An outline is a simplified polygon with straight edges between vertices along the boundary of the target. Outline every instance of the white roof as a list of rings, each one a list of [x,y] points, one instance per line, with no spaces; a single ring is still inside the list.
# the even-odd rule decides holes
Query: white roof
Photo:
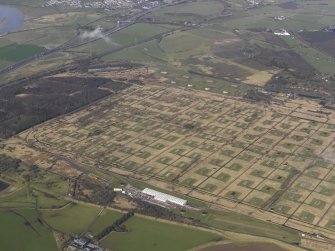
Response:
[[[187,201],[177,197],[167,194],[159,192],[155,190],[149,188],[145,188],[142,192],[149,195],[153,196],[156,200],[163,202],[168,202],[184,206],[185,204],[186,206]]]

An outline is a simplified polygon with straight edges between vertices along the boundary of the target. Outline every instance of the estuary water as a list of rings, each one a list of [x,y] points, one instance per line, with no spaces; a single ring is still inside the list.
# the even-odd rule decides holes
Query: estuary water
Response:
[[[23,21],[24,21],[25,17],[21,11],[15,8],[6,6],[1,6],[0,4],[0,35],[2,35],[6,33],[11,32],[18,30],[21,26]]]

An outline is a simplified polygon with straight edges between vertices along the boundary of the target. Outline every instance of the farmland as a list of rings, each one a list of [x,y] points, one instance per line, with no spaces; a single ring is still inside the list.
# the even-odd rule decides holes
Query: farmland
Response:
[[[49,210],[43,211],[43,217],[47,223],[55,229],[65,233],[73,235],[77,235],[84,232],[89,225],[98,214],[100,210],[100,208],[83,206],[83,205],[70,204],[64,208],[57,210]]]
[[[282,248],[275,245],[259,243],[260,244],[236,243],[232,244],[227,244],[214,246],[201,249],[199,250],[202,251],[217,251],[222,250],[239,251],[262,251],[271,250],[269,249],[276,251],[286,251],[286,249],[282,249]]]
[[[34,250],[39,251],[46,250],[50,250],[54,251],[58,250],[56,243],[51,232],[45,227],[38,222],[36,214],[33,209],[26,209],[12,210],[0,209],[0,231],[1,235],[0,250]]]
[[[11,45],[6,45],[2,47],[0,47],[1,61],[2,66],[4,66],[8,64],[16,62],[23,59],[44,51],[44,48],[36,46],[37,45],[32,45],[26,44],[28,45],[9,44]]]
[[[1,85],[13,84],[18,78],[26,80],[20,86],[35,86],[36,82],[40,88],[49,90],[49,82],[44,79],[48,71],[59,69],[68,71],[71,67],[78,67],[79,71],[86,69],[81,62],[116,63],[140,63],[155,70],[155,77],[165,79],[165,83],[184,87],[189,85],[196,90],[204,90],[236,96],[244,96],[249,89],[259,88],[269,91],[291,93],[323,99],[331,102],[335,88],[331,83],[334,69],[332,34],[321,31],[335,21],[331,13],[333,2],[324,0],[322,4],[309,4],[300,0],[293,9],[283,1],[265,1],[263,6],[251,9],[246,0],[229,4],[225,1],[205,1],[184,2],[170,6],[163,6],[140,16],[123,28],[110,33],[128,18],[117,12],[112,15],[104,10],[80,9],[68,9],[49,7],[37,7],[42,1],[30,1],[24,4],[13,5],[30,18],[23,20],[21,30],[4,35],[0,41],[0,66],[7,66],[43,52],[47,53],[61,46],[67,46],[46,56],[29,60],[18,69],[5,71],[2,75]],[[57,111],[41,102],[42,111],[34,108],[30,99],[38,97],[33,92],[15,97],[15,107],[25,106],[16,115],[5,109],[1,137],[7,137],[64,112],[64,108]],[[100,27],[102,32],[99,38],[90,42],[82,36]],[[292,35],[288,37],[275,36],[273,30],[285,28]],[[91,102],[75,102],[76,106],[66,105],[66,112]],[[47,92],[48,99],[54,100],[53,95],[64,92],[59,90],[55,92]],[[34,110],[33,117],[22,114]],[[284,20],[275,20],[276,16],[283,16]],[[36,80],[36,74],[46,73]],[[54,90],[64,85],[53,85]],[[322,16],[318,14],[325,5]],[[65,98],[78,91],[71,91]],[[1,94],[9,87],[3,87]],[[39,88],[29,88],[29,92]],[[20,116],[24,118],[18,123]]]
[[[37,46],[29,45],[23,45],[11,44],[13,45],[8,45],[0,48],[0,52],[2,56],[3,59],[8,61],[15,62],[20,60],[24,58],[38,53],[43,51],[44,49]]]
[[[137,250],[140,245],[142,250],[160,250],[164,251],[173,249],[174,250],[187,250],[205,243],[217,241],[223,238],[221,236],[210,232],[202,232],[196,229],[192,229],[185,227],[159,222],[152,221],[148,219],[136,217],[127,222],[126,226],[129,230],[129,233],[113,233],[106,237],[102,242],[106,247],[110,247],[117,251],[130,250]]]
[[[43,171],[35,170],[30,172],[24,164],[19,167],[19,174],[11,173],[6,173],[6,180],[11,180],[8,184],[2,181],[2,184],[7,184],[7,187],[2,190],[0,194],[0,231],[3,238],[0,244],[0,249],[9,250],[13,248],[20,250],[34,251],[41,250],[57,250],[66,243],[71,236],[82,235],[88,233],[96,234],[122,216],[125,212],[112,210],[101,206],[75,202],[70,199],[65,197],[68,192],[68,185],[69,180],[61,178],[62,176]],[[216,240],[224,238],[220,233],[204,231],[200,228],[196,229],[186,225],[183,227],[168,222],[162,223],[153,218],[145,217],[138,215],[127,226],[129,229],[129,236],[135,240],[139,241],[143,236],[143,230],[147,231],[151,228],[151,233],[148,232],[147,238],[145,241],[150,247],[152,238],[157,232],[152,230],[160,230],[160,239],[156,239],[155,243],[160,246],[165,245],[170,232],[186,233],[191,239],[185,242],[185,247],[193,247]],[[119,245],[125,244],[123,238],[118,238],[118,242],[110,244],[108,240],[111,236],[106,236],[106,247],[115,248]],[[179,235],[173,237],[176,242],[183,240],[183,236]],[[28,174],[30,177],[29,181],[23,180]],[[142,228],[143,223],[148,229]],[[197,237],[197,240],[192,238]]]
[[[335,139],[334,95],[335,91],[334,1],[276,0],[251,1],[243,0],[146,1],[138,5],[97,7],[97,2],[81,1],[79,5],[49,5],[43,0],[17,1],[0,0],[0,4],[9,4],[23,13],[22,26],[0,36],[0,231],[7,241],[0,241],[0,250],[55,250],[68,245],[75,236],[87,236],[107,248],[114,250],[136,250],[140,245],[145,250],[198,250],[215,250],[222,247],[241,249],[257,248],[298,250],[297,245],[314,250],[331,250],[335,239]],[[120,192],[127,184],[142,190],[147,187],[185,199],[190,207],[182,208],[161,208]],[[115,223],[127,213],[136,214],[122,223]]]
[[[209,88],[214,92],[226,92],[232,95],[243,95],[249,86],[258,86],[266,88],[274,77],[281,77],[290,81],[299,80],[298,87],[290,85],[290,91],[300,93],[306,88],[306,92],[317,93],[325,98],[324,84],[332,93],[333,87],[324,82],[318,91],[309,86],[319,80],[312,77],[321,74],[334,74],[334,64],[331,40],[319,41],[315,44],[311,39],[312,33],[333,24],[335,18],[330,14],[333,7],[332,1],[326,1],[321,5],[310,5],[300,0],[295,8],[288,8],[284,1],[264,1],[264,6],[248,9],[247,0],[230,4],[224,1],[211,0],[180,3],[175,6],[165,6],[146,14],[128,27],[91,43],[81,45],[84,33],[100,26],[105,33],[117,26],[117,20],[124,18],[118,14],[112,16],[103,11],[96,12],[91,9],[74,9],[68,10],[50,8],[30,8],[40,2],[33,1],[26,6],[18,5],[19,9],[33,18],[24,21],[22,29],[18,32],[8,34],[4,38],[7,43],[30,44],[43,48],[52,49],[63,44],[70,44],[75,48],[62,51],[71,60],[77,58],[86,59],[94,56],[106,62],[123,61],[140,62],[168,73],[172,76],[170,82],[183,86],[186,75],[194,88],[202,90]],[[272,31],[282,28],[288,30],[292,36],[285,38],[273,35]],[[21,69],[21,75],[31,75],[31,67]],[[314,11],[318,13],[323,6],[328,6],[323,15],[309,13]],[[45,59],[38,59],[34,64],[44,66]],[[282,90],[287,87],[276,83],[276,90]],[[6,80],[15,79],[17,75],[4,76]],[[2,65],[11,65],[11,61],[3,60]],[[284,20],[278,21],[273,18],[283,15]],[[51,24],[54,32],[48,32]]]
[[[300,99],[286,100],[281,97],[283,104],[260,105],[239,99],[179,88],[147,85],[143,87],[133,87],[113,97],[107,98],[84,110],[44,124],[22,134],[30,145],[64,157],[75,159],[84,165],[100,168],[109,172],[126,175],[160,188],[199,199],[216,206],[250,214],[257,218],[266,219],[305,231],[311,231],[313,225],[322,233],[333,236],[334,213],[331,205],[335,195],[333,188],[333,151],[334,117],[317,112],[321,108],[315,103]]]

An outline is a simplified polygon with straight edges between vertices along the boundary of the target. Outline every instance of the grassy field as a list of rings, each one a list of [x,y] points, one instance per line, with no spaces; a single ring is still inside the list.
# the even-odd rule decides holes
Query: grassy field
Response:
[[[132,48],[107,55],[103,59],[107,61],[114,60],[122,60],[139,62],[158,67],[160,71],[168,71],[172,77],[171,81],[178,85],[182,85],[186,82],[176,76],[181,75],[190,75],[189,71],[212,77],[212,84],[205,83],[200,75],[194,76],[190,82],[194,82],[193,88],[203,90],[208,87],[214,92],[224,92],[233,95],[243,95],[243,91],[239,92],[230,87],[238,84],[242,91],[246,84],[264,86],[277,74],[283,74],[287,71],[308,73],[314,70],[324,74],[334,74],[334,59],[325,52],[322,52],[301,40],[296,34],[303,30],[319,30],[334,23],[334,17],[327,12],[335,7],[330,1],[326,1],[327,10],[317,5],[313,6],[300,1],[297,8],[287,9],[281,6],[282,1],[271,2],[260,8],[252,8],[247,11],[241,11],[242,6],[247,7],[246,1],[236,2],[229,7],[224,8],[222,4],[216,1],[197,1],[176,6],[163,8],[145,16],[153,19],[157,22],[164,22],[179,25],[186,23],[190,26],[187,31],[177,31],[161,39],[143,43],[139,42]],[[288,38],[273,38],[269,40],[264,40],[264,31],[285,28],[293,35]],[[223,10],[228,10],[234,15],[223,18],[224,20],[213,18],[221,15]],[[285,16],[285,20],[279,21],[273,18],[281,15]],[[316,14],[322,9],[327,14],[323,15]],[[136,32],[133,32],[132,41],[136,41]],[[121,39],[124,44],[129,43],[127,35],[125,40]],[[213,19],[205,22],[202,17]],[[147,26],[155,28],[153,24]],[[279,60],[279,64],[273,63]],[[205,4],[207,8],[202,8]]]
[[[215,1],[207,0],[197,0],[197,1],[185,3],[177,6],[163,8],[163,9],[157,12],[154,14],[161,15],[161,14],[166,15],[167,13],[180,14],[186,14],[184,13],[204,16],[209,16],[213,15],[214,16],[218,14],[222,11],[223,11],[224,7],[220,1],[214,0]]]
[[[73,203],[61,209],[49,210],[43,210],[43,217],[46,222],[55,229],[68,234],[74,235],[82,233],[86,231],[90,225],[98,215],[101,209],[98,207],[87,206],[80,204],[75,204]]]
[[[303,42],[304,41],[298,40],[300,39],[285,38],[285,40],[289,46],[295,50],[297,52],[303,57],[320,72],[327,74],[335,74],[335,59],[325,53],[310,47],[305,46]]]
[[[26,185],[21,188],[5,197],[1,197],[0,200],[1,206],[5,207],[9,207],[13,206],[14,207],[19,206],[17,207],[23,206],[32,207],[34,204],[34,199],[31,194],[27,185]]]
[[[192,84],[192,88],[202,90],[209,88],[214,92],[222,93],[224,91],[233,95],[242,95],[246,88],[242,81],[259,83],[263,85],[265,81],[259,78],[254,81],[248,79],[256,78],[258,73],[260,76],[268,74],[267,78],[271,78],[273,73],[261,71],[235,63],[232,60],[215,57],[213,54],[214,47],[213,40],[218,39],[223,40],[231,40],[231,34],[217,31],[207,31],[203,29],[197,29],[190,31],[177,31],[161,39],[156,39],[104,56],[103,60],[109,61],[122,60],[143,63],[159,69],[159,71],[168,72],[169,81],[178,85],[183,85]],[[230,70],[222,71],[222,67],[234,67],[234,72],[230,71],[229,75],[225,74]],[[237,78],[242,71],[244,75],[238,81]],[[191,70],[200,74],[197,75],[193,74],[189,72]],[[236,83],[240,85],[240,88],[233,87]],[[185,75],[189,77],[187,81]]]
[[[31,175],[31,180],[27,182],[19,176],[7,176],[7,178],[10,178],[10,183],[14,183],[15,190],[11,192],[0,197],[0,206],[3,207],[15,208],[16,207],[34,207],[37,202],[38,207],[43,208],[48,208],[59,207],[66,204],[66,203],[63,199],[67,192],[69,184],[67,180],[60,176],[53,174],[42,172],[37,175],[36,174],[32,175],[23,164],[21,168],[21,175]]]
[[[184,22],[197,23],[207,18],[211,18],[220,15],[224,9],[224,5],[219,1],[215,0],[211,1],[206,0],[204,1],[198,1],[188,2],[174,6],[169,6],[153,12],[146,15],[147,18],[154,18],[161,22],[168,22],[176,24],[183,24]]]
[[[171,29],[162,25],[152,25],[143,23],[139,23],[134,25],[133,25],[115,34],[111,37],[112,41],[113,41],[121,45],[125,45],[139,42],[146,39],[167,31]]]
[[[0,209],[0,234],[1,238],[0,245],[0,250],[11,250],[34,251],[43,251],[47,250],[54,251],[58,250],[57,246],[52,233],[46,228],[38,222],[36,212],[32,209],[16,209],[12,210],[6,209]]]
[[[229,211],[217,211],[209,209],[205,211],[208,213],[204,216],[201,212],[197,212],[189,210],[184,214],[187,217],[191,217],[205,223],[215,227],[229,231],[250,234],[250,235],[265,236],[272,238],[275,236],[275,239],[291,243],[299,243],[300,237],[297,231],[278,225],[274,225],[267,222],[261,221],[249,216],[243,216],[239,214]]]
[[[221,239],[222,237],[216,234],[173,224],[164,223],[135,216],[135,217],[131,219],[125,224],[129,231],[126,233],[112,233],[102,240],[104,246],[116,251],[131,250],[138,251],[142,250],[151,251],[159,250],[164,251],[172,250],[179,251],[183,251],[213,241]]]
[[[16,62],[42,52],[46,49],[45,48],[34,45],[24,44],[22,45],[14,43],[16,44],[5,45],[7,46],[0,47],[0,54],[1,60],[4,60],[10,62]]]
[[[88,230],[94,234],[97,234],[106,227],[111,225],[114,221],[120,218],[124,214],[118,211],[104,210],[93,222],[90,226]]]

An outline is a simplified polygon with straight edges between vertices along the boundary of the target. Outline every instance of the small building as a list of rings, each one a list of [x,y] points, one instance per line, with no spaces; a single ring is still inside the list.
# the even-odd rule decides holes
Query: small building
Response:
[[[104,248],[101,247],[93,243],[91,239],[84,237],[78,237],[73,239],[72,243],[68,246],[68,250],[79,251],[104,251]]]
[[[282,21],[286,20],[286,17],[284,16],[278,16],[274,17],[274,20],[277,21]]]
[[[82,237],[78,238],[75,238],[73,241],[73,246],[77,247],[78,248],[82,248],[88,243],[89,243],[90,240],[86,238]]]
[[[274,31],[274,34],[280,36],[290,36],[291,35],[288,31],[284,29],[282,29]]]
[[[87,250],[88,251],[103,251],[105,250],[101,247],[92,243],[89,243],[86,248]]]
[[[146,188],[141,192],[144,193],[144,194],[152,196],[155,200],[165,203],[172,203],[181,206],[185,206],[187,202],[186,200],[180,198],[164,193],[148,188]]]

